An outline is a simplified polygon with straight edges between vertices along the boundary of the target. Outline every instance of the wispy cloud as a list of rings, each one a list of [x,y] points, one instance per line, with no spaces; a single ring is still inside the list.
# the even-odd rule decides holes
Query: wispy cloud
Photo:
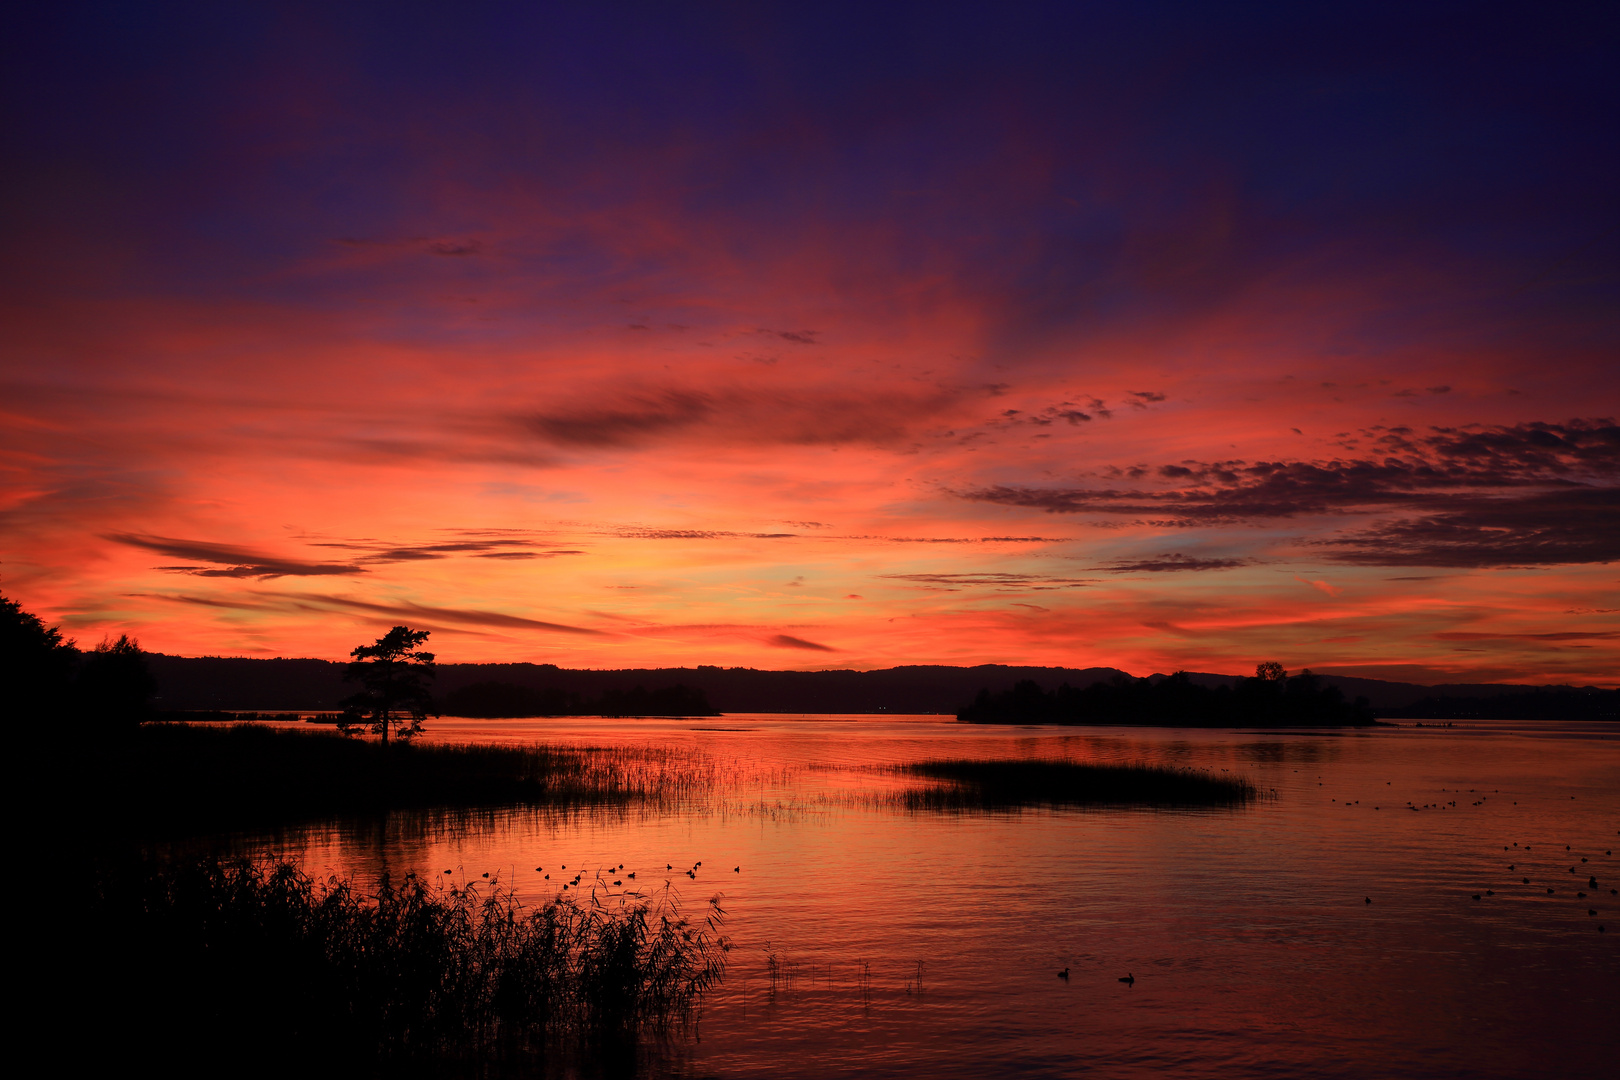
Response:
[[[1172,553],[1167,555],[1146,558],[1096,567],[1092,569],[1126,573],[1148,572],[1153,573],[1170,572],[1224,570],[1249,565],[1252,560],[1245,558],[1201,558]]]
[[[288,576],[343,576],[366,573],[365,568],[352,563],[315,563],[275,557],[231,545],[126,533],[106,534],[106,539],[171,557],[215,564],[211,566],[173,565],[158,568],[167,571],[205,577],[250,578],[274,578]]]
[[[920,586],[951,591],[974,587],[1019,591],[1075,588],[1096,584],[1096,579],[1065,578],[1015,572],[999,573],[993,572],[965,573],[909,573],[880,575],[885,579],[902,581]]]
[[[536,541],[514,536],[498,536],[491,538],[478,538],[448,541],[436,541],[414,544],[395,544],[371,540],[310,541],[311,546],[361,552],[360,561],[370,563],[419,562],[448,558],[459,555],[484,558],[513,559],[549,558],[564,555],[581,555],[587,553],[580,549],[541,548]]]
[[[176,603],[230,610],[257,611],[346,611],[408,620],[505,629],[530,630],[590,637],[612,637],[607,632],[478,609],[450,608],[407,601],[388,603],[364,600],[340,595],[309,593],[271,593],[248,596],[215,597],[178,594],[129,594]]]
[[[767,638],[766,643],[775,647],[793,649],[826,652],[836,652],[837,650],[829,646],[786,634],[776,634]]]
[[[407,601],[384,603],[341,596],[316,594],[288,594],[294,600],[328,607],[409,619],[428,619],[457,624],[514,629],[535,630],[574,635],[598,637],[612,636],[602,631],[484,610],[440,607]]]

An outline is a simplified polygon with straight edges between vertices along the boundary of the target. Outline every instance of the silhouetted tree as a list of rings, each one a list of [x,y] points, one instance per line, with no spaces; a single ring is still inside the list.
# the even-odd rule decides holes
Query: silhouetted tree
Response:
[[[63,708],[69,697],[74,664],[79,653],[71,641],[64,642],[59,628],[46,626],[39,617],[22,609],[19,602],[0,596],[0,693],[18,717],[33,717],[52,707]]]
[[[373,644],[359,646],[350,653],[353,658],[345,675],[345,681],[359,681],[364,689],[341,702],[348,720],[341,726],[345,733],[351,733],[363,722],[386,743],[391,731],[405,740],[420,732],[422,721],[432,707],[432,697],[425,683],[434,677],[434,654],[419,649],[431,633],[397,625]]]
[[[92,724],[123,726],[137,723],[148,715],[156,685],[137,642],[126,634],[113,641],[104,641],[82,658],[77,685],[79,706],[85,718]]]

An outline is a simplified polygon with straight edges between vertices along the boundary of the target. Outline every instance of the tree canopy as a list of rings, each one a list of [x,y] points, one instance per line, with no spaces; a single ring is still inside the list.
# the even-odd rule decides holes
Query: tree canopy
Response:
[[[150,705],[156,686],[138,642],[126,635],[104,641],[86,654],[63,638],[60,628],[49,625],[15,601],[0,595],[0,694],[16,716],[32,719],[49,717],[72,719],[77,726],[103,730],[126,728],[150,716]]]
[[[364,726],[387,742],[391,733],[405,740],[421,732],[423,720],[432,708],[433,700],[427,684],[434,676],[434,654],[419,648],[431,634],[428,630],[413,630],[403,625],[394,627],[372,644],[355,647],[345,677],[346,681],[359,681],[363,689],[339,703],[345,708],[344,732],[351,733]]]
[[[47,706],[59,706],[69,695],[78,653],[71,642],[64,642],[60,629],[48,626],[37,616],[24,610],[18,602],[0,595],[0,689],[19,716],[32,718]]]

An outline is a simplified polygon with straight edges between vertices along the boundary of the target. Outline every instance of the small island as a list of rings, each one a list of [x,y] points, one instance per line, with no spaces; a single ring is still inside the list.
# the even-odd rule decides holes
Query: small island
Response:
[[[1364,696],[1348,702],[1340,689],[1326,684],[1308,669],[1290,677],[1278,662],[1259,663],[1253,678],[1240,678],[1233,686],[1205,686],[1194,683],[1184,671],[1167,677],[1134,678],[1121,674],[1079,690],[1065,683],[1049,693],[1033,680],[1022,680],[1011,689],[998,694],[982,689],[972,704],[957,713],[958,720],[969,723],[998,724],[1129,725],[1211,727],[1300,727],[1367,726],[1375,724],[1372,708]]]

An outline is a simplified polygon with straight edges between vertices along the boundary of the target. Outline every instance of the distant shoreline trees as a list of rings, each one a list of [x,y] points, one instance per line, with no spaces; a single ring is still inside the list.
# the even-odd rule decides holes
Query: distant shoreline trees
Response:
[[[1361,726],[1375,723],[1370,705],[1363,696],[1350,703],[1338,688],[1326,685],[1307,669],[1290,678],[1279,663],[1258,664],[1254,678],[1240,678],[1234,686],[1207,687],[1193,683],[1185,672],[1158,679],[1121,676],[1079,690],[1064,684],[1050,693],[1028,679],[997,695],[982,689],[973,703],[957,714],[960,722],[1002,724],[1042,723],[1084,725],[1231,726],[1291,727],[1296,726]]]

